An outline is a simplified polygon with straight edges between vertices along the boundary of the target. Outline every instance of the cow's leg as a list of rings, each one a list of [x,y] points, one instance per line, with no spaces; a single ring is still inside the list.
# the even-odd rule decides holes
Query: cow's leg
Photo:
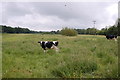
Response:
[[[56,47],[56,52],[59,52],[59,48]]]
[[[59,50],[54,44],[51,48],[51,49],[55,49],[57,53]]]
[[[44,50],[44,53],[46,53],[46,50]]]
[[[118,41],[116,40],[118,39],[114,38],[115,41]]]
[[[56,51],[57,53],[59,50],[55,45],[54,47],[54,48]]]
[[[44,48],[44,53],[46,53],[46,48]]]

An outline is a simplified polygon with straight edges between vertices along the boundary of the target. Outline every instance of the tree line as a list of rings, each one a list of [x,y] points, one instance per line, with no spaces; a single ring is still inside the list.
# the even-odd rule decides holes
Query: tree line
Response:
[[[95,28],[80,29],[73,29],[76,31],[77,31],[78,34],[83,34],[96,35],[110,35],[108,34],[114,35],[118,35],[118,27],[117,27],[114,25],[108,28],[103,28],[100,30],[99,30]],[[49,34],[61,34],[61,32],[65,31],[63,30],[67,28],[68,27],[63,28],[62,30],[52,31],[50,32],[36,31],[29,30],[28,28],[22,28],[18,27],[12,28],[11,26],[1,25],[0,26],[0,32],[3,33],[36,33]],[[71,29],[69,27],[67,31],[68,32],[73,33],[73,30],[69,30]]]
[[[11,26],[1,25],[0,26],[2,30],[1,32],[4,33],[34,33],[36,31],[32,31],[27,28],[22,28],[18,27],[12,28]]]
[[[102,28],[101,30],[95,29],[97,28],[93,28],[81,29],[75,29],[78,33],[79,34],[84,34],[97,35],[118,35],[118,27],[117,27],[113,25],[114,26],[112,26],[108,28]]]

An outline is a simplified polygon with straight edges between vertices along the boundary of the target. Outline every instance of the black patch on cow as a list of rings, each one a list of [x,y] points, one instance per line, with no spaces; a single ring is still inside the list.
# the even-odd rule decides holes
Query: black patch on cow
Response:
[[[39,42],[41,46],[45,51],[46,49],[45,42],[44,41],[40,42],[39,40],[38,44]]]
[[[48,48],[51,48],[53,46],[53,42],[48,42],[44,45]]]
[[[106,35],[106,38],[109,39],[117,38],[117,35]]]
[[[54,42],[56,43],[53,45],[58,46],[58,42]]]
[[[113,36],[116,38],[117,38],[117,35]]]

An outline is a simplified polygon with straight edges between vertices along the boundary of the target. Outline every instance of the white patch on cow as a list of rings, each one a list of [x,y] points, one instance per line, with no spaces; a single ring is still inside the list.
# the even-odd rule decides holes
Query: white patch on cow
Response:
[[[40,41],[41,45],[43,41]]]
[[[45,44],[49,42],[47,41],[45,41]]]
[[[57,41],[53,41],[54,45]]]

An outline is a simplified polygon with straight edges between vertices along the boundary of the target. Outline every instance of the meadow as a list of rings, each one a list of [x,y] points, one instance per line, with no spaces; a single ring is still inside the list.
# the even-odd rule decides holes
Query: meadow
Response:
[[[52,34],[54,35],[46,34],[2,34],[2,77],[5,78],[114,78],[118,77],[118,46],[117,41],[112,40],[108,40],[104,37],[106,36],[94,35],[78,35],[73,37],[58,35]],[[59,41],[59,46],[58,44],[59,52],[54,52],[56,51],[52,49],[48,50],[45,54],[38,41],[53,41],[55,40]]]

